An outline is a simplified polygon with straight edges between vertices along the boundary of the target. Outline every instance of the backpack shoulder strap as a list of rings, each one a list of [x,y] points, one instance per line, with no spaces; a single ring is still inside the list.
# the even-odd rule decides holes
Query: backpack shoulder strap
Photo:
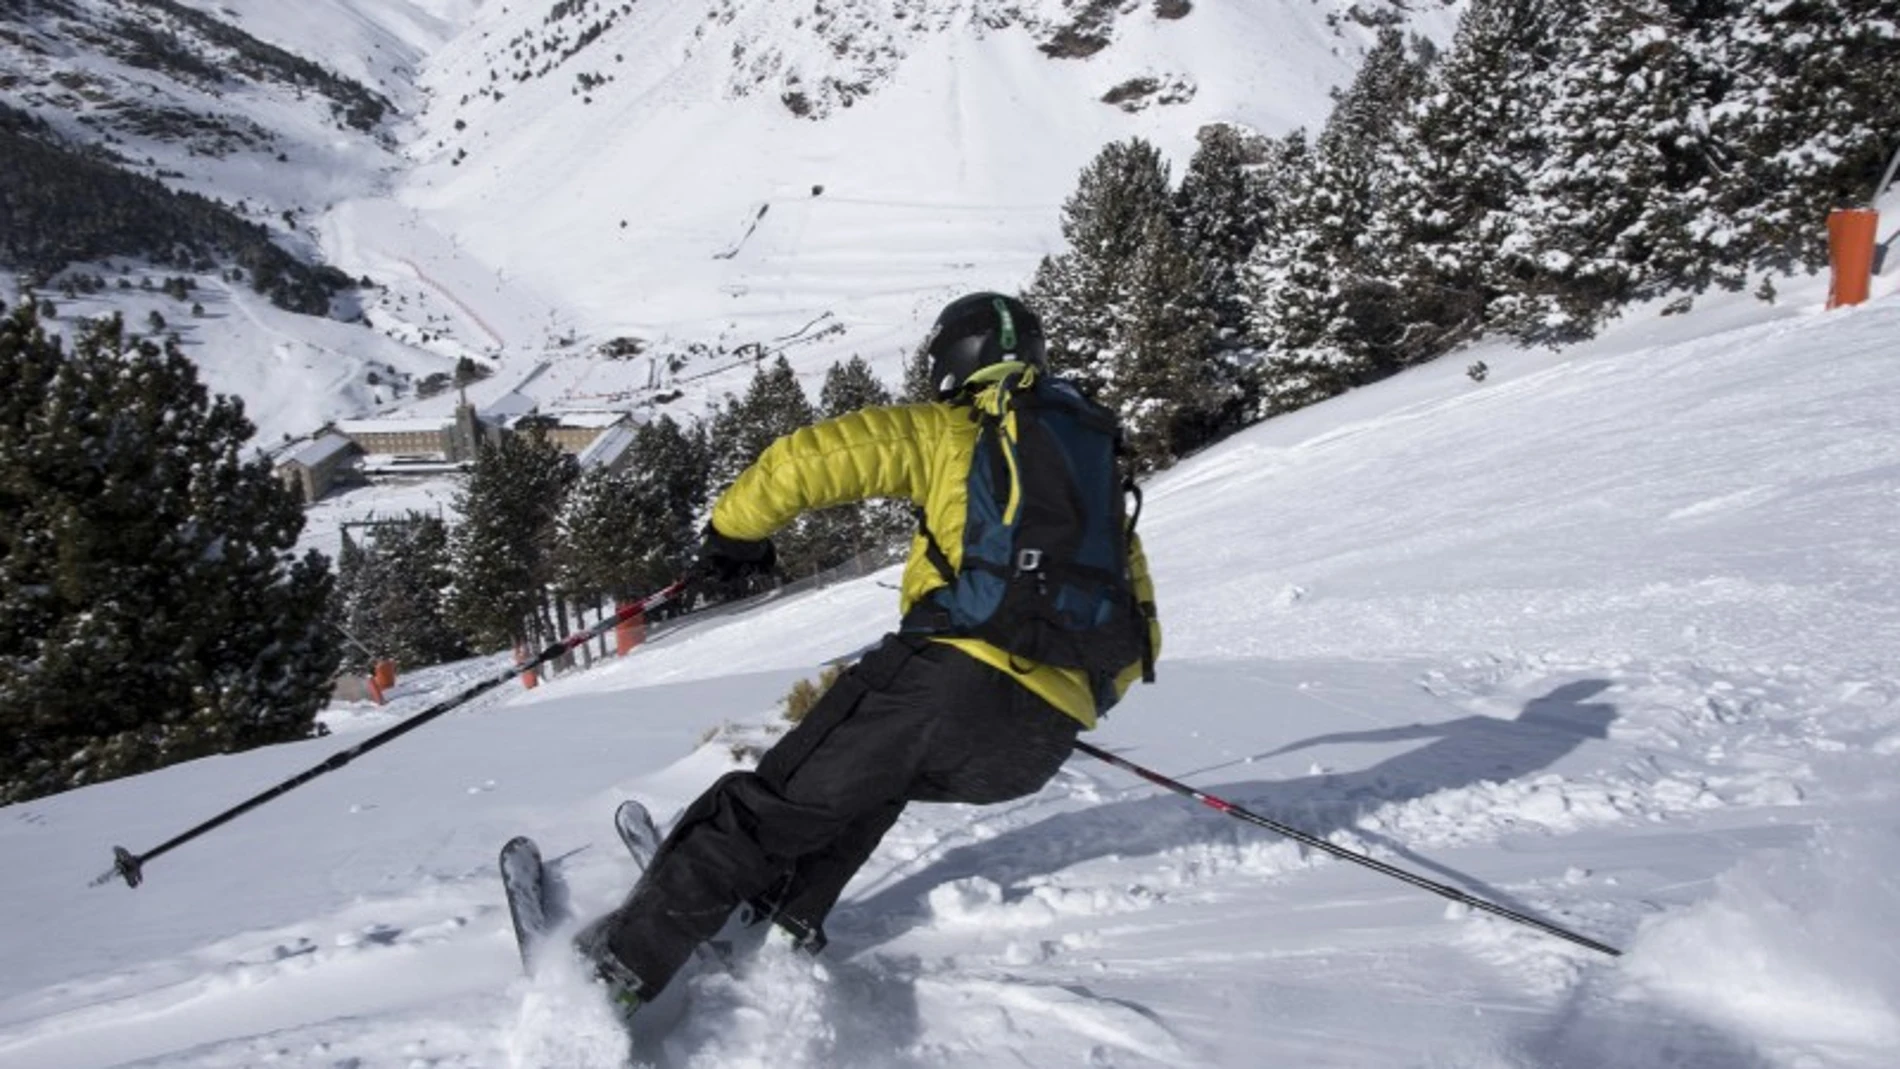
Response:
[[[921,506],[913,506],[912,513],[916,522],[918,531],[925,543],[924,551],[927,560],[948,585],[956,582],[956,574],[947,556],[928,525],[925,509]]]

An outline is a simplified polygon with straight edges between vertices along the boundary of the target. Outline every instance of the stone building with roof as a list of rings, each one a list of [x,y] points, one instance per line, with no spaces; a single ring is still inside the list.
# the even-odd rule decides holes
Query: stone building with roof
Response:
[[[352,462],[361,452],[356,442],[342,434],[325,430],[276,465],[276,473],[285,484],[300,495],[306,504],[317,501],[340,481],[350,469]]]
[[[363,473],[372,479],[434,475],[452,472],[473,461],[481,445],[497,442],[505,435],[538,430],[559,448],[576,457],[584,467],[617,467],[627,456],[634,432],[633,417],[627,412],[600,410],[541,412],[532,397],[511,390],[479,410],[464,395],[451,415],[342,420],[277,467],[281,478],[302,490],[307,502],[318,500],[359,456]]]
[[[510,430],[524,432],[536,427],[554,444],[568,454],[581,458],[600,440],[616,429],[630,426],[630,416],[624,411],[577,411],[537,412],[520,417],[510,423]]]

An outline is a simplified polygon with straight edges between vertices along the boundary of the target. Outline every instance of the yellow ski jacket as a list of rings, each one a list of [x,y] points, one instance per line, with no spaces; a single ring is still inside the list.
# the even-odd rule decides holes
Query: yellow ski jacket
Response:
[[[715,530],[728,538],[751,541],[767,538],[804,511],[873,498],[901,498],[925,509],[925,523],[955,571],[960,569],[966,511],[966,488],[979,426],[971,405],[919,403],[864,409],[798,430],[775,441],[716,501],[711,518]],[[1014,661],[1007,652],[977,638],[936,638],[1006,672],[1044,700],[1092,729],[1096,721],[1095,701],[1085,674],[1078,670]],[[927,557],[925,538],[914,534],[901,585],[900,616],[945,581]],[[1154,606],[1153,584],[1137,537],[1128,546],[1131,575],[1138,601]],[[1139,662],[1122,669],[1114,683],[1118,698],[1142,674]],[[975,405],[993,411],[997,404],[993,386],[976,396]],[[1157,615],[1150,623],[1153,654],[1159,658],[1162,637]]]

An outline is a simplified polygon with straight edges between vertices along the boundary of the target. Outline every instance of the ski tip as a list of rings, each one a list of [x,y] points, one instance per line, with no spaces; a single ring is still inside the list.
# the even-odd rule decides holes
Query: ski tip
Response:
[[[507,841],[499,851],[500,856],[505,859],[511,855],[524,851],[532,853],[538,860],[540,851],[532,839],[524,835],[518,835]]]

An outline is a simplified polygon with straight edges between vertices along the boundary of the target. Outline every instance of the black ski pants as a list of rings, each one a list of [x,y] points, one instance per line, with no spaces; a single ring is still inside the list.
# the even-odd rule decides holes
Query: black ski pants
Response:
[[[633,891],[609,922],[607,948],[640,979],[644,997],[657,995],[700,943],[715,935],[738,904],[776,893],[778,915],[795,928],[816,932],[842,891],[910,801],[990,804],[1034,793],[1051,779],[1071,752],[1080,724],[999,671],[949,646],[910,636],[889,636],[837,680],[800,723],[764,755],[755,771],[724,775],[686,810]]]

